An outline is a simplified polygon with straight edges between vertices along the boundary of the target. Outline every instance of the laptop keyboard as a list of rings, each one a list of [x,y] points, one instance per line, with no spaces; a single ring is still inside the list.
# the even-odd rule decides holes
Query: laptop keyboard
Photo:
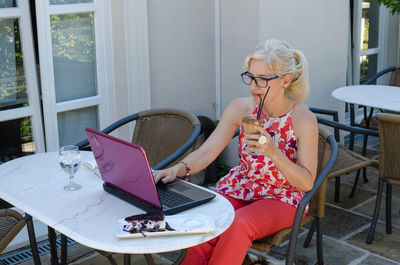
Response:
[[[187,197],[177,193],[173,192],[169,190],[168,191],[162,188],[159,188],[157,189],[161,204],[166,206],[170,208],[173,207],[190,202],[194,201],[193,200]]]

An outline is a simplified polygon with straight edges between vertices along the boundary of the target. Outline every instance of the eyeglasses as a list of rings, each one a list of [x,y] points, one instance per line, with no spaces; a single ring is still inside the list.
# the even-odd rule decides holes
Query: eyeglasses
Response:
[[[268,86],[268,81],[273,80],[279,77],[279,75],[269,78],[257,77],[252,76],[249,72],[245,71],[247,72],[242,73],[241,75],[243,82],[247,85],[251,85],[252,83],[253,80],[259,88],[264,88]]]

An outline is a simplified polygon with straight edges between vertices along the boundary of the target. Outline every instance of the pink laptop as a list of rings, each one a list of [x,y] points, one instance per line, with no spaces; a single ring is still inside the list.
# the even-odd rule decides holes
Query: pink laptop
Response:
[[[106,191],[146,211],[162,210],[167,214],[174,214],[194,207],[201,204],[209,201],[215,197],[215,194],[179,179],[169,184],[159,184],[155,185],[152,174],[144,149],[140,146],[97,131],[86,127],[86,133],[98,167],[104,182],[103,186]]]

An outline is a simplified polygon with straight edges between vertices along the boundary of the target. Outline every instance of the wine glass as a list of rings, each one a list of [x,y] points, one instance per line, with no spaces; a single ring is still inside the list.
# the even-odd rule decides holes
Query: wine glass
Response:
[[[64,171],[66,173],[69,175],[69,184],[64,187],[64,190],[70,191],[77,190],[81,188],[81,185],[78,184],[74,182],[74,176],[78,169],[79,169],[81,162],[81,156],[78,147],[74,145],[68,145],[61,147],[61,148],[59,152],[59,162],[61,167]]]

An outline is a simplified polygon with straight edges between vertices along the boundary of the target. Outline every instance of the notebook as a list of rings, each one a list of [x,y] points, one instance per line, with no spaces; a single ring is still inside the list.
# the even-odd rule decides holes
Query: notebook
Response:
[[[104,182],[103,185],[104,190],[142,209],[147,212],[157,210],[163,210],[165,214],[170,215],[183,211],[212,200],[215,196],[215,194],[193,185],[179,179],[171,183],[165,184],[158,183],[157,186],[154,182],[151,169],[148,162],[144,149],[140,146],[97,131],[86,127],[86,133],[101,176]]]

